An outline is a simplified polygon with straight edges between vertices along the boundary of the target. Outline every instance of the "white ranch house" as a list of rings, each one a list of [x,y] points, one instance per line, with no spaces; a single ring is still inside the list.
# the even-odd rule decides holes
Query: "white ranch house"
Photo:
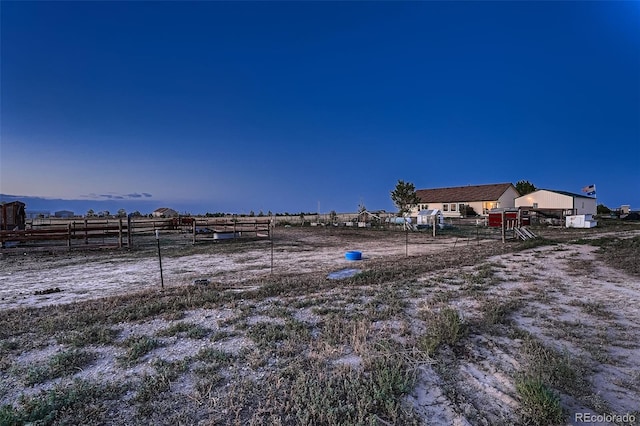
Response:
[[[420,200],[419,204],[412,209],[411,216],[416,216],[420,210],[439,209],[445,217],[464,217],[466,212],[466,206],[471,207],[479,215],[487,216],[490,210],[496,208],[511,208],[515,207],[515,199],[520,196],[514,185],[510,183],[500,183],[496,184],[472,185],[457,187],[426,189],[417,190],[416,194]]]

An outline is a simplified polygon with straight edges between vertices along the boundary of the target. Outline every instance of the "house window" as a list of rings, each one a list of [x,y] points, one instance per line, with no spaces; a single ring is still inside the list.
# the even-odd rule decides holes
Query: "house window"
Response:
[[[448,204],[443,204],[443,208],[442,210],[446,212],[447,210],[448,212]]]
[[[453,203],[450,204],[451,210],[452,211],[457,211],[457,204]]]
[[[536,209],[538,208],[538,203],[533,203],[533,208]]]
[[[462,203],[458,205],[458,209],[460,213],[465,214],[466,214],[465,204],[462,204]]]
[[[495,202],[484,202],[483,205],[483,214],[487,214],[489,213],[491,209],[497,208],[497,203]]]

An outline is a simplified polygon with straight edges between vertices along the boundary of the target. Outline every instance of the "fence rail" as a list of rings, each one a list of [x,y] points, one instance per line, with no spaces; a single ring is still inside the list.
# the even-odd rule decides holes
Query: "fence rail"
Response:
[[[199,242],[243,238],[272,238],[273,226],[291,226],[287,221],[279,222],[272,217],[180,217],[174,218],[63,219],[50,220],[45,223],[27,223],[27,229],[22,230],[0,231],[0,239],[2,250],[19,246],[24,248],[41,246],[50,247],[56,246],[69,248],[98,247],[128,247],[148,245],[156,231],[162,231],[176,235],[181,234],[194,245]],[[479,219],[461,219],[456,221],[447,220],[443,227],[438,226],[434,231],[433,227],[423,227],[412,233],[424,236],[452,237],[460,244],[469,244],[476,240],[504,240],[512,237],[513,228],[508,227],[503,231],[499,228],[486,227],[486,221]],[[368,229],[393,230],[405,230],[402,226],[384,221],[364,224],[373,226]],[[354,225],[361,223],[347,222],[343,223],[324,224],[327,229],[348,223]],[[298,226],[319,225],[317,222],[299,222]]]
[[[271,220],[267,218],[234,219],[179,217],[180,218],[155,219],[108,219],[62,220],[50,221],[46,224],[38,223],[27,224],[27,229],[17,230],[0,231],[0,242],[2,248],[11,248],[21,243],[27,243],[34,246],[40,243],[50,244],[58,241],[70,248],[91,245],[106,246],[129,247],[133,246],[135,237],[146,235],[152,235],[156,230],[188,233],[192,233],[194,245],[198,240],[219,239],[221,234],[232,233],[234,238],[240,236],[244,233],[255,233],[256,237],[271,237]]]

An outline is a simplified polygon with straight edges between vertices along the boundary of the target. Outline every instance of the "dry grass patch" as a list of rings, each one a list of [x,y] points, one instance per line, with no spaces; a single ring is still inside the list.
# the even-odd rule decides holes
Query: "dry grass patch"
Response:
[[[421,316],[426,324],[426,330],[424,334],[418,338],[417,343],[418,348],[431,356],[443,345],[454,346],[467,334],[467,327],[457,310],[447,306],[437,310],[424,310]]]
[[[132,336],[127,339],[121,344],[126,350],[125,354],[119,357],[118,360],[122,366],[131,366],[140,361],[140,359],[155,349],[161,346],[161,342],[154,338],[145,335],[141,336]]]
[[[172,287],[62,306],[0,311],[0,359],[3,366],[13,367],[12,359],[25,352],[43,370],[23,389],[0,388],[3,406],[0,410],[0,424],[200,424],[204,425],[385,424],[455,423],[486,424],[551,424],[566,414],[558,401],[577,400],[591,409],[606,407],[597,399],[584,362],[560,349],[580,339],[578,323],[542,343],[540,339],[560,322],[579,311],[594,320],[615,321],[607,317],[611,307],[596,300],[557,307],[563,299],[556,293],[550,298],[548,285],[528,286],[509,274],[503,260],[492,256],[532,247],[523,243],[512,243],[460,248],[425,256],[365,259],[362,274],[340,281],[327,280],[326,271],[252,278],[227,288],[199,285]],[[27,370],[7,369],[8,383],[22,385]],[[435,391],[433,400],[409,399],[418,386]],[[523,310],[539,317],[522,321],[537,337],[513,324],[523,319]],[[544,254],[540,250],[522,268],[533,269]],[[540,279],[554,280],[552,265],[540,272]],[[107,377],[108,383],[73,379]],[[65,346],[64,350],[51,356],[56,342]],[[638,336],[633,329],[626,327],[631,342]],[[420,413],[443,409],[434,418]],[[560,282],[566,282],[566,271],[558,271]],[[239,248],[219,246],[221,251]],[[589,352],[577,351],[590,360]],[[494,399],[504,395],[506,403]]]

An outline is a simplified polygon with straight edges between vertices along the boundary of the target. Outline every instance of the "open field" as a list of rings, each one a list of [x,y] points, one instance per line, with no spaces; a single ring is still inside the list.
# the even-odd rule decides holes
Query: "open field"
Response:
[[[250,424],[473,424],[579,424],[574,413],[612,415],[599,424],[637,424],[640,420],[640,265],[640,225],[622,224],[589,230],[539,228],[540,240],[502,243],[488,238],[465,240],[445,235],[434,238],[424,234],[400,232],[329,228],[276,228],[273,241],[245,240],[193,245],[182,234],[165,235],[161,241],[165,288],[161,289],[155,240],[132,251],[117,250],[4,252],[0,258],[0,424]],[[327,280],[328,272],[355,267],[363,272],[344,280]],[[358,263],[344,260],[346,250],[361,250],[365,258]]]

